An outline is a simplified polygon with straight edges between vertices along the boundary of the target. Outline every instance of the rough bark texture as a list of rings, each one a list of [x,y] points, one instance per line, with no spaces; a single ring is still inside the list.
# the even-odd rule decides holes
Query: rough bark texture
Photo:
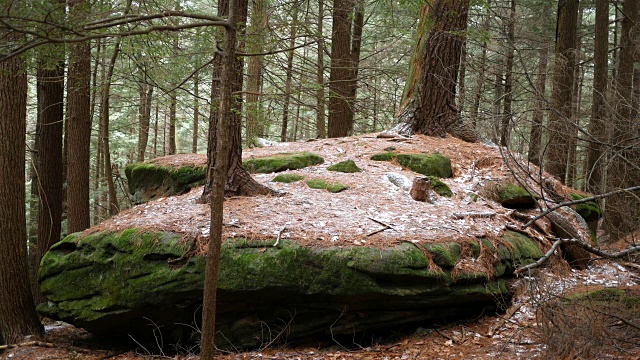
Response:
[[[474,98],[473,105],[471,113],[471,123],[473,128],[476,129],[477,128],[480,104],[480,101],[483,95],[486,69],[487,55],[488,45],[486,39],[482,44],[482,50],[480,62],[480,66],[479,73],[476,79],[476,92]],[[487,32],[489,31],[491,16],[491,9],[487,6],[487,13],[484,18],[483,23],[483,31]]]
[[[67,178],[67,218],[70,233],[85,230],[90,226],[90,208],[89,199],[90,149],[92,114],[91,109],[91,45],[89,41],[71,45],[71,50],[67,89],[69,100],[67,107],[68,131],[68,153],[73,155],[68,157]],[[85,1],[71,8],[71,16],[83,17],[87,10]]]
[[[516,9],[515,0],[511,0],[511,5],[509,15],[505,25],[507,29],[507,51],[505,75],[504,94],[504,109],[502,119],[500,138],[500,146],[508,146],[509,141],[512,118],[513,86],[513,70],[515,54],[515,33]]]
[[[226,196],[246,196],[274,194],[274,191],[255,181],[242,165],[242,152],[241,121],[240,117],[242,104],[241,96],[235,96],[232,105],[233,109],[232,115],[226,123],[230,130],[230,138],[231,144],[229,148],[227,177],[224,188]],[[222,58],[219,54],[215,54],[213,63],[212,90],[212,104],[209,121],[207,159],[208,169],[212,166],[217,153],[216,146],[217,133],[216,126],[219,120],[218,106],[220,99],[220,79],[222,75]],[[232,93],[242,92],[242,73],[243,65],[241,57],[235,57]],[[209,202],[213,184],[212,179],[208,175],[200,201],[204,203]],[[240,0],[238,5],[239,17],[238,23],[245,24],[247,19],[247,0]],[[220,1],[218,9],[218,16],[227,16],[229,5],[227,1]]]
[[[349,92],[348,101],[350,113],[350,122],[354,122],[356,106],[356,98],[358,86],[358,78],[360,58],[362,43],[362,35],[364,24],[364,7],[365,5],[363,0],[356,0],[353,22],[353,30],[351,46],[351,55],[350,53],[351,60],[351,73],[349,81]]]
[[[148,142],[151,108],[151,101],[153,93],[153,86],[146,84],[139,84],[139,93],[140,97],[139,114],[138,150],[137,161],[140,162],[144,161]]]
[[[262,85],[264,56],[253,56],[248,58],[247,72],[246,119],[246,138],[245,142],[247,146],[254,146],[257,137],[262,136],[264,131],[263,118],[263,108],[261,102],[261,91]],[[251,30],[247,42],[247,49],[249,53],[262,53],[264,50],[264,44],[267,27],[267,18],[264,6],[264,0],[252,0]]]
[[[317,138],[324,138],[327,136],[326,131],[325,108],[324,74],[324,48],[325,50],[323,30],[324,12],[324,0],[318,0],[318,9],[317,30],[316,35],[318,48],[317,71],[316,78],[317,76],[316,104],[317,102],[316,117],[316,132]]]
[[[418,92],[416,96],[416,106],[412,126],[414,132],[432,136],[444,137],[450,127],[460,120],[460,116],[455,104],[456,85],[460,61],[461,48],[465,37],[464,33],[467,27],[469,0],[456,1],[442,0],[436,0],[432,5],[432,11],[433,25],[427,37],[425,46],[427,50],[424,55],[422,71],[418,85]]]
[[[28,273],[26,245],[25,190],[25,159],[27,88],[27,80],[24,61],[19,56],[0,62],[0,219],[0,233],[2,237],[0,245],[0,333],[6,343],[15,343],[27,335],[42,335],[42,329],[35,311]],[[17,40],[12,33],[0,32],[1,46]]]
[[[35,261],[36,271],[41,259],[44,254],[52,245],[60,240],[63,196],[62,149],[63,134],[64,64],[64,54],[58,54],[53,58],[41,58],[39,68],[37,72],[38,110],[38,120],[40,124],[40,138],[38,150],[39,157],[38,166],[38,192],[39,196],[38,217],[38,238]],[[34,291],[34,295],[38,302],[43,302],[44,298]],[[53,60],[57,64],[50,64]]]
[[[232,114],[235,102],[232,97],[233,90],[241,79],[242,73],[235,55],[237,30],[236,25],[242,20],[246,21],[247,5],[247,0],[229,0],[219,2],[219,15],[223,15],[225,4],[230,24],[226,29],[224,45],[225,50],[222,56],[219,66],[221,71],[219,93],[219,115],[216,122],[211,124],[214,128],[209,134],[209,149],[208,180],[211,184],[210,195],[211,216],[210,221],[210,238],[206,258],[206,263],[202,313],[201,359],[206,360],[215,359],[215,327],[217,288],[222,240],[223,220],[223,205],[228,172],[233,146],[234,127],[239,129],[238,118]],[[239,1],[244,10],[238,9]],[[245,15],[241,20],[240,13]],[[236,143],[236,147],[240,147],[240,143]]]
[[[556,32],[555,63],[553,80],[552,103],[554,110],[550,112],[549,131],[549,140],[547,148],[546,169],[549,173],[557,177],[564,183],[568,164],[569,143],[566,139],[569,135],[571,126],[571,116],[572,92],[574,80],[574,68],[576,61],[575,47],[576,43],[576,30],[579,4],[579,0],[569,0],[559,2]]]
[[[328,137],[342,137],[351,135],[353,130],[353,121],[352,112],[348,100],[350,92],[349,80],[351,77],[351,38],[352,18],[354,6],[354,0],[334,0],[333,12],[331,58],[331,65],[329,89],[330,91],[329,100]]]
[[[172,155],[176,154],[176,117],[177,97],[176,90],[172,90],[170,94],[169,114],[169,118],[167,140],[167,150],[165,155]]]
[[[192,153],[197,153],[198,147],[199,118],[199,112],[200,108],[199,103],[199,74],[195,74],[194,81],[194,111],[193,126],[192,149]]]
[[[531,162],[538,166],[540,166],[542,162],[542,138],[544,115],[546,106],[546,90],[549,44],[543,42],[541,44],[536,83],[536,88],[535,107],[533,113],[530,134],[528,158]]]
[[[286,74],[284,95],[283,114],[280,138],[281,142],[287,142],[287,135],[289,114],[289,110],[291,95],[293,72],[293,62],[294,50],[289,50],[287,53],[287,67]],[[298,24],[297,25],[298,10],[297,6],[294,6],[291,25],[290,26],[290,37],[288,45],[289,48],[293,48],[295,44],[296,35]]]
[[[637,184],[640,174],[638,167],[640,163],[640,150],[633,148],[637,130],[636,119],[631,118],[632,93],[634,62],[634,54],[636,50],[638,39],[638,20],[639,0],[626,0],[623,5],[623,11],[624,16],[622,24],[620,49],[617,75],[615,81],[615,115],[613,116],[610,140],[613,150],[607,173],[607,190],[623,189]],[[607,198],[605,206],[605,227],[613,241],[617,240],[637,228],[640,217],[640,201],[632,194],[620,193]]]

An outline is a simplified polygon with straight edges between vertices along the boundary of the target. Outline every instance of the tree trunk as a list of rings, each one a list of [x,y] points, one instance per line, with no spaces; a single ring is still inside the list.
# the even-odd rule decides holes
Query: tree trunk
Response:
[[[64,53],[57,53],[58,49],[50,49],[51,55],[41,57],[37,74],[38,106],[38,120],[40,124],[40,138],[38,152],[39,156],[38,167],[39,198],[38,215],[38,238],[35,262],[36,266],[36,272],[41,259],[44,254],[52,245],[60,240],[63,196],[62,152],[64,108]],[[44,298],[38,292],[33,291],[37,303],[44,302]]]
[[[165,155],[172,155],[176,154],[176,117],[177,97],[176,90],[170,91],[169,118],[169,122],[167,128],[168,132],[167,137],[167,150]]]
[[[588,127],[588,132],[590,136],[587,147],[586,174],[587,191],[594,194],[598,194],[602,192],[603,184],[603,166],[605,162],[605,154],[603,145],[607,140],[605,124],[606,114],[606,97],[608,77],[609,19],[609,0],[596,0],[596,8],[594,50],[594,64],[593,87],[591,118]]]
[[[284,97],[283,114],[280,138],[281,142],[287,142],[287,132],[291,94],[293,71],[293,61],[294,49],[287,51],[287,67],[285,85]],[[294,6],[290,28],[290,39],[288,44],[289,48],[294,48],[298,24],[298,7],[294,3]]]
[[[325,67],[324,64],[324,51],[325,51],[323,30],[324,14],[324,0],[318,0],[318,13],[316,39],[317,39],[318,51],[317,62],[318,62],[316,78],[317,83],[316,98],[317,107],[316,112],[316,130],[317,138],[324,138],[327,136],[326,131],[325,109],[324,72]]]
[[[226,120],[226,127],[230,127],[230,149],[228,153],[228,170],[224,190],[226,196],[247,196],[275,194],[273,190],[255,181],[242,165],[242,154],[241,121],[240,116],[242,108],[242,100],[240,96],[235,96],[232,105],[232,116]],[[216,145],[217,133],[216,126],[219,120],[219,107],[215,106],[221,99],[220,91],[221,87],[220,80],[223,75],[222,68],[222,57],[216,53],[214,57],[211,96],[212,96],[208,135],[207,160],[207,165],[210,169],[217,155]],[[243,65],[240,57],[235,57],[232,87],[232,93],[240,93],[242,89],[242,73]],[[247,19],[247,0],[235,0],[239,1],[237,9],[239,18],[237,23],[244,24]],[[208,176],[199,202],[205,203],[209,202],[213,184],[212,178]],[[228,0],[221,0],[218,6],[218,16],[227,16],[229,9]]]
[[[155,113],[154,129],[153,146],[153,156],[151,157],[156,158],[157,156],[158,134],[159,111],[159,105],[160,105],[159,101],[156,102]]]
[[[551,113],[549,124],[549,140],[547,148],[546,169],[549,173],[558,178],[561,182],[565,183],[568,161],[569,143],[566,138],[570,136],[571,120],[572,91],[574,84],[574,68],[576,61],[575,50],[579,0],[559,1],[556,31],[555,64],[553,81],[552,104],[554,109]]]
[[[102,212],[103,209],[101,205],[102,192],[100,190],[101,179],[103,178],[102,165],[102,138],[101,127],[98,123],[98,129],[97,140],[95,148],[96,153],[95,172],[93,187],[95,194],[94,203],[93,224],[98,224],[103,217]],[[105,73],[105,69],[104,62],[102,60],[102,40],[98,38],[97,43],[96,58],[93,70],[92,79],[92,87],[90,105],[91,122],[93,122],[97,100],[98,90],[98,84],[103,82],[98,80],[98,74],[99,72],[102,79]]]
[[[353,130],[353,121],[352,112],[348,100],[350,92],[351,64],[351,36],[352,18],[354,7],[354,0],[334,0],[333,15],[331,57],[331,66],[329,88],[330,92],[329,101],[328,138],[350,136]]]
[[[536,82],[536,91],[534,103],[535,105],[530,133],[528,160],[540,167],[542,163],[542,136],[545,108],[547,107],[546,102],[546,87],[549,43],[543,42],[540,49],[540,57],[538,65],[538,70]]]
[[[576,36],[575,52],[576,60],[576,64],[574,68],[574,78],[572,91],[571,110],[571,121],[569,129],[570,133],[568,138],[569,140],[568,151],[566,186],[575,187],[574,183],[576,179],[577,167],[576,163],[578,140],[578,130],[580,123],[580,106],[584,76],[584,70],[582,70],[581,61],[582,41],[581,37]],[[582,26],[583,8],[580,8],[578,16],[577,25],[578,29]]]
[[[423,68],[420,77],[412,126],[414,132],[432,136],[445,137],[452,126],[461,121],[459,112],[455,103],[456,87],[460,61],[461,48],[465,38],[469,5],[469,0],[454,1],[444,0],[435,0],[432,6],[433,25],[426,39],[426,50],[422,63]]]
[[[263,79],[264,56],[252,56],[248,58],[247,72],[246,121],[246,145],[249,147],[255,146],[257,137],[262,136],[264,131],[263,127],[263,112],[260,93]],[[247,45],[248,53],[262,53],[264,50],[264,42],[266,38],[267,24],[267,18],[264,6],[264,0],[252,0],[252,6],[251,29]]]
[[[89,186],[90,182],[91,130],[92,117],[91,108],[91,43],[87,41],[71,45],[71,50],[67,89],[69,94],[68,113],[68,153],[73,155],[68,157],[67,178],[67,218],[70,233],[82,231],[90,227]],[[83,1],[70,8],[70,17],[86,18],[88,11],[87,4]]]
[[[476,92],[474,96],[474,100],[471,115],[471,120],[473,129],[477,129],[480,103],[484,90],[484,86],[486,69],[487,55],[488,45],[485,39],[482,44],[482,51],[480,61],[480,66],[479,73],[476,79]],[[487,9],[487,13],[485,16],[483,23],[483,31],[488,32],[490,24],[491,16],[490,2],[488,0]]]
[[[624,15],[622,22],[618,68],[615,85],[615,114],[612,118],[611,143],[613,147],[613,153],[609,163],[607,179],[607,191],[626,188],[637,184],[640,174],[638,168],[640,161],[638,151],[633,149],[636,130],[635,119],[631,118],[632,91],[634,67],[634,55],[638,38],[638,20],[639,0],[625,0],[622,11]],[[611,241],[616,241],[637,228],[640,218],[640,202],[634,194],[620,193],[606,199],[605,208],[605,227],[609,234]]]
[[[511,4],[510,8],[509,17],[506,24],[507,34],[507,51],[505,75],[504,94],[504,110],[502,120],[500,138],[500,146],[507,146],[509,142],[510,130],[512,119],[513,82],[513,71],[515,52],[515,32],[516,10],[515,0],[511,0]]]
[[[140,162],[144,161],[148,142],[151,110],[151,101],[153,93],[153,86],[148,84],[139,84],[139,93],[140,97],[139,112],[139,132],[137,161]]]
[[[192,149],[192,153],[197,153],[198,147],[199,118],[199,74],[196,73],[194,79],[194,115],[193,126]]]
[[[465,39],[462,45],[461,54],[458,85],[458,98],[457,103],[460,113],[462,113],[464,109],[466,98],[466,76],[467,54],[467,40]]]
[[[354,123],[356,104],[356,98],[358,86],[358,78],[360,57],[362,42],[362,35],[364,23],[364,0],[356,0],[353,22],[353,31],[351,47],[351,73],[349,83],[349,95],[348,100],[350,115],[349,114],[351,123]]]
[[[25,190],[25,158],[27,91],[26,67],[22,57],[16,56],[0,63],[0,220],[0,232],[3,236],[0,246],[0,333],[6,343],[16,343],[28,335],[41,336],[43,330],[35,310],[28,272],[26,245]],[[0,32],[0,45],[9,47],[12,42],[20,40],[14,33]]]

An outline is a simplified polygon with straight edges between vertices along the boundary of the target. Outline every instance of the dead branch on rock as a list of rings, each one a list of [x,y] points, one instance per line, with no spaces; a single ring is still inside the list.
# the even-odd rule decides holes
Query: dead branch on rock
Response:
[[[462,213],[454,213],[453,212],[452,217],[457,220],[467,218],[492,218],[496,216],[496,212],[464,212]]]
[[[580,247],[590,253],[608,259],[618,259],[640,252],[640,246],[634,246],[624,250],[613,253],[606,252],[596,248],[578,239],[567,239],[557,238],[551,248],[539,259],[535,262],[517,269],[513,273],[517,275],[524,272],[538,267],[548,261],[560,244],[574,245]]]

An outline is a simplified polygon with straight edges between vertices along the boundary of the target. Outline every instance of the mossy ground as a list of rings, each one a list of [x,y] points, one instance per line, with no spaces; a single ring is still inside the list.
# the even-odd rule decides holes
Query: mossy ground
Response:
[[[360,172],[361,170],[355,163],[353,160],[347,160],[335,164],[328,167],[327,170],[332,171],[347,173],[353,173]]]
[[[295,170],[318,164],[322,164],[324,160],[321,156],[308,152],[301,152],[297,153],[287,153],[266,157],[250,159],[243,161],[244,166],[250,173],[270,173],[279,172],[287,170]]]
[[[270,181],[274,182],[291,183],[299,181],[304,179],[304,176],[296,174],[279,174]]]

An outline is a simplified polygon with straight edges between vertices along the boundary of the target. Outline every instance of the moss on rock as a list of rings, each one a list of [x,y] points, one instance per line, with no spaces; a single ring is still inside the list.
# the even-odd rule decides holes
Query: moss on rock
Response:
[[[310,188],[315,189],[326,189],[328,184],[325,180],[321,179],[314,179],[306,181],[306,183]]]
[[[149,201],[155,198],[181,194],[190,190],[191,188],[203,185],[206,179],[206,166],[201,166],[189,165],[177,167],[169,166],[160,166],[150,162],[128,164],[125,168],[125,174],[127,178],[130,193],[133,195],[133,201],[137,204]]]
[[[296,174],[279,174],[270,181],[274,182],[291,183],[299,181],[304,179],[304,176]]]
[[[323,189],[328,191],[332,193],[337,193],[348,189],[348,186],[340,183],[330,183],[322,179],[312,179],[305,182],[310,188],[315,189]]]
[[[397,154],[393,152],[386,152],[384,153],[376,154],[370,157],[372,158],[369,159],[376,161],[390,161],[396,158],[397,156]]]
[[[507,183],[498,186],[497,191],[498,201],[504,206],[508,208],[529,208],[534,207],[535,203],[534,199],[531,194],[521,187],[517,185],[511,183]]]
[[[596,221],[602,216],[603,212],[601,208],[598,205],[596,201],[589,201],[584,203],[576,204],[575,207],[576,212],[587,222],[591,222]],[[580,200],[594,196],[589,194],[584,195],[575,193],[570,194],[573,200]]]
[[[441,178],[449,178],[453,176],[450,158],[437,153],[429,155],[423,154],[399,154],[396,158],[399,164],[415,172],[428,176],[433,176]]]
[[[279,172],[287,170],[295,170],[318,164],[322,164],[324,160],[321,156],[308,152],[301,152],[297,153],[285,153],[267,157],[255,158],[243,161],[244,166],[250,173],[270,173]]]
[[[348,186],[340,183],[332,183],[327,185],[327,191],[333,193],[337,193],[345,190],[348,189]]]
[[[429,176],[430,181],[432,189],[439,195],[445,197],[452,197],[453,193],[447,184],[441,181],[439,177],[433,176]]]
[[[355,163],[353,160],[346,160],[335,164],[328,167],[327,170],[332,171],[347,173],[353,173],[360,172],[361,170]]]

